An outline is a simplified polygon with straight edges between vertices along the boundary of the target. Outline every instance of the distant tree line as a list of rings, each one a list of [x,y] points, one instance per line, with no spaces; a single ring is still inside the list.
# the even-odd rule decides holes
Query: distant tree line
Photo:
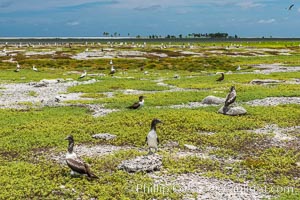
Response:
[[[169,34],[164,37],[170,39],[179,38],[210,38],[238,38],[238,36],[237,35],[231,36],[230,37],[228,33],[222,33],[219,32],[215,33],[193,33],[186,35],[188,36],[184,36],[181,34],[177,35],[179,36],[173,35],[169,35]],[[150,35],[149,38],[152,39],[163,38],[160,36],[154,35]]]
[[[188,34],[188,37],[199,38],[203,37],[204,38],[226,38],[230,35],[227,33],[222,33],[218,32],[216,33],[194,33]]]
[[[238,36],[237,35],[231,36],[227,33],[224,33],[218,32],[216,33],[190,33],[185,36],[183,34],[179,34],[178,36],[169,34],[165,36],[158,35],[154,34],[147,36],[151,39],[168,38],[168,39],[183,38],[238,38]],[[115,37],[119,36],[120,38],[120,33],[115,32],[113,33],[105,32],[104,31],[102,35],[106,37]],[[144,36],[138,35],[137,34],[136,38],[141,38]],[[127,36],[130,36],[130,33],[128,33]]]

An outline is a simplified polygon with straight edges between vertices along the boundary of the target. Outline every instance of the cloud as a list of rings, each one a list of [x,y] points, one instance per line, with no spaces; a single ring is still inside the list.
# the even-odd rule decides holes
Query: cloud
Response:
[[[6,1],[2,3],[0,3],[0,8],[6,8],[5,12],[23,11],[21,12],[32,11],[40,11],[58,9],[75,9],[105,5],[110,5],[118,3],[118,1],[116,0],[54,0],[48,1],[32,0],[20,1],[16,1],[10,0],[12,1]]]
[[[59,8],[63,10],[73,10],[78,9],[89,8],[97,6],[110,5],[119,3],[117,2],[119,1],[111,0],[108,0],[104,1],[98,1],[83,3],[76,4],[72,5],[68,5],[60,6]]]
[[[242,2],[235,4],[238,6],[244,9],[248,9],[257,7],[261,7],[264,6],[264,5],[260,3],[256,3],[252,1],[244,1],[246,2]]]
[[[67,22],[66,25],[71,26],[76,26],[80,24],[78,21],[70,21],[72,22]]]
[[[263,24],[270,24],[276,22],[276,20],[272,18],[273,19],[262,19],[258,21],[258,23]]]
[[[11,1],[5,1],[1,3],[0,4],[0,8],[6,8],[13,4],[13,2]]]
[[[160,5],[151,5],[153,6],[141,7],[135,7],[134,10],[141,11],[146,11],[157,10],[163,7]]]

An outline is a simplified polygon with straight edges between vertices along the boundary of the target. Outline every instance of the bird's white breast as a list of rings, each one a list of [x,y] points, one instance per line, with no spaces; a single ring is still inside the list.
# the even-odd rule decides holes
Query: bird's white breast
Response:
[[[74,152],[70,153],[68,152],[66,155],[66,159],[77,159],[77,156]]]
[[[140,103],[139,101],[140,106],[143,106],[144,105],[144,101],[143,99]]]
[[[157,148],[157,135],[155,131],[153,130],[151,130],[148,134],[147,138],[147,142],[149,147],[153,147]]]

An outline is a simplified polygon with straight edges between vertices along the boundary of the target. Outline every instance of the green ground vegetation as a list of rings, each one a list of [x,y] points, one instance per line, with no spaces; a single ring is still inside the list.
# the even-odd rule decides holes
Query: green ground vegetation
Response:
[[[230,42],[193,44],[196,48],[187,50],[205,54],[201,57],[179,55],[181,43],[161,51],[159,46],[143,48],[115,47],[119,50],[139,50],[165,53],[172,57],[165,58],[149,57],[145,59],[119,58],[114,60],[117,70],[113,77],[109,75],[109,59],[81,60],[71,60],[67,54],[73,55],[84,51],[87,46],[62,47],[55,56],[41,56],[27,57],[21,52],[16,58],[22,67],[21,72],[15,73],[15,63],[2,62],[10,57],[0,57],[0,83],[26,83],[44,79],[69,78],[80,81],[96,79],[95,83],[70,87],[67,92],[83,92],[82,97],[93,98],[89,100],[69,101],[73,103],[103,104],[107,108],[119,109],[103,117],[94,118],[88,109],[81,107],[54,107],[34,108],[27,110],[0,109],[0,175],[1,199],[90,199],[95,197],[106,199],[142,199],[157,198],[182,199],[182,194],[140,193],[135,191],[136,184],[152,184],[153,180],[145,173],[130,174],[116,168],[123,160],[146,154],[145,138],[150,128],[150,123],[153,118],[160,118],[164,123],[158,125],[157,130],[161,142],[160,148],[171,141],[177,141],[180,145],[172,150],[161,149],[159,153],[163,158],[163,174],[175,174],[199,172],[204,176],[243,183],[248,181],[251,185],[273,187],[294,187],[294,193],[273,192],[275,199],[299,199],[300,191],[299,172],[299,133],[292,133],[298,140],[286,141],[284,145],[273,145],[273,134],[258,134],[248,131],[276,123],[281,128],[299,126],[300,122],[300,113],[299,104],[279,105],[270,107],[246,105],[247,101],[269,97],[299,97],[300,86],[294,82],[300,76],[299,72],[260,74],[237,74],[254,71],[253,64],[272,63],[280,62],[289,65],[300,65],[298,42],[241,42],[236,51],[247,53],[265,48],[277,50],[288,49],[291,55],[273,55],[269,52],[263,52],[267,56],[233,57],[227,54],[213,55],[210,50],[226,50]],[[121,146],[132,146],[131,150],[122,150],[112,154],[93,158],[82,157],[100,178],[96,180],[90,180],[85,177],[72,178],[68,168],[51,159],[51,155],[66,152],[67,142],[63,139],[70,134],[74,135],[76,144],[95,145],[105,144]],[[206,107],[173,109],[168,106],[200,102],[205,96],[212,95],[225,98],[231,85],[236,85],[238,97],[236,101],[248,110],[247,115],[234,117],[217,114],[218,107],[212,106]],[[206,152],[208,156],[204,158],[195,156],[178,157],[175,152],[184,151],[184,144],[191,144],[197,146],[201,152]],[[282,83],[267,85],[253,85],[248,83],[254,79],[274,79],[283,81]],[[137,101],[139,95],[145,95],[145,106],[138,110],[129,110],[125,108]],[[97,133],[110,133],[118,136],[111,141],[95,140],[90,136]],[[233,71],[234,73],[226,74],[224,82],[216,82],[216,71]],[[82,70],[89,70],[86,78],[77,80]],[[124,90],[138,90],[139,94],[125,94]],[[40,72],[31,71],[33,63],[39,68]],[[90,48],[91,49],[108,48],[109,44]],[[39,94],[32,91],[27,94],[33,98]],[[236,73],[235,69],[239,64],[243,70]],[[144,72],[139,70],[140,66],[145,66]],[[107,96],[107,92],[114,94],[111,98]],[[235,162],[226,162],[231,157]],[[26,50],[39,51],[35,48]]]

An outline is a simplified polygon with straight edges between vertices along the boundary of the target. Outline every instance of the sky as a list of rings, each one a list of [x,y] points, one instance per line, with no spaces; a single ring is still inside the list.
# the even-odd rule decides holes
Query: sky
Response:
[[[107,32],[113,35],[116,33],[121,36],[135,36],[162,35],[160,36],[173,35],[177,36],[180,34],[186,35],[190,33],[207,33],[224,32],[241,37],[300,37],[300,0],[214,0],[0,0],[0,37],[99,37],[103,36],[103,32]],[[294,3],[294,7],[290,10],[286,9]]]

